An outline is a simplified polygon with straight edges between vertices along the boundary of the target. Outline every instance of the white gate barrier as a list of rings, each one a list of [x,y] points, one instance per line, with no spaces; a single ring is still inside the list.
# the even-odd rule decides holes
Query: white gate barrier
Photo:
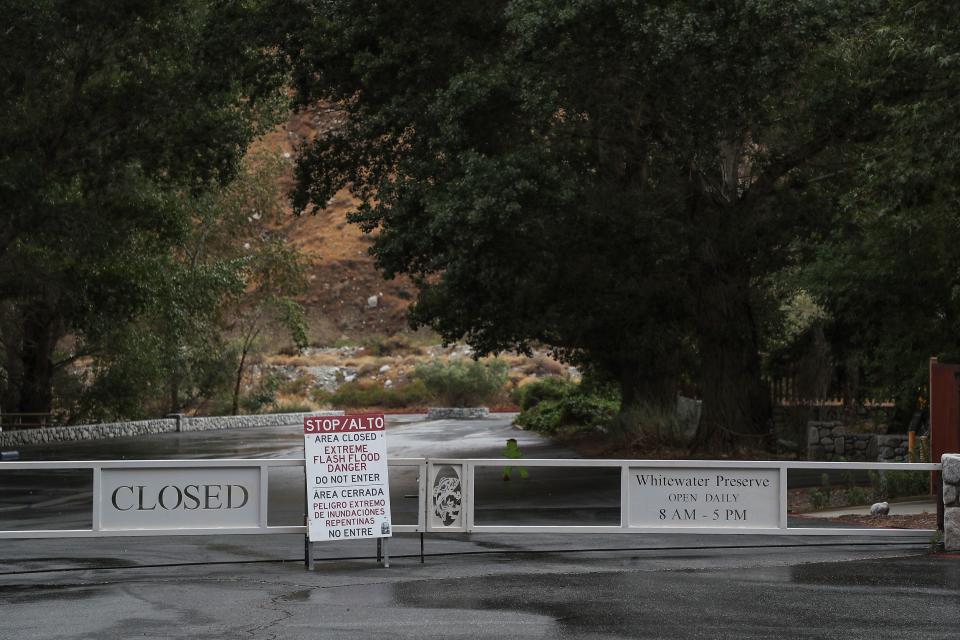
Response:
[[[417,470],[417,524],[393,524],[393,532],[510,533],[686,533],[802,535],[906,536],[927,533],[931,530],[878,528],[788,527],[787,472],[792,469],[834,471],[940,471],[940,463],[880,463],[757,461],[530,459],[452,459],[390,458],[391,478],[396,467]],[[268,522],[269,470],[276,467],[304,467],[304,459],[221,459],[217,460],[143,460],[51,462],[10,462],[0,464],[0,487],[5,471],[91,470],[92,474],[92,528],[84,529],[13,530],[4,528],[0,518],[0,539],[170,535],[283,534],[306,534],[305,525],[270,526]],[[544,525],[478,524],[476,516],[477,470],[506,468],[602,468],[619,470],[619,524],[552,524]]]

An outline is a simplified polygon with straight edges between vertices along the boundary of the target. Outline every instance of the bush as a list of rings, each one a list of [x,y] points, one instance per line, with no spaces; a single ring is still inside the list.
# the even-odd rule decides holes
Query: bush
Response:
[[[688,437],[675,409],[646,404],[642,404],[623,411],[617,416],[617,428],[623,435],[636,434],[644,436],[644,442],[649,446],[666,446],[679,447],[686,446]],[[612,401],[619,405],[619,401]]]
[[[524,385],[518,389],[518,403],[522,411],[529,410],[546,400],[559,400],[576,390],[577,385],[563,378],[549,377]]]
[[[313,411],[314,407],[309,404],[301,402],[279,402],[273,406],[272,413],[308,413]]]
[[[423,383],[432,397],[446,406],[476,406],[494,399],[502,390],[507,380],[508,365],[503,361],[495,359],[485,362],[470,360],[459,360],[447,362],[436,361],[415,367],[414,377]]]
[[[860,505],[868,502],[868,497],[865,491],[858,487],[850,487],[846,493],[847,505]]]
[[[818,490],[813,490],[809,495],[809,499],[812,505],[815,510],[820,510],[826,507],[830,504],[830,495]]]
[[[375,357],[380,357],[389,356],[406,349],[409,347],[408,343],[400,337],[394,336],[372,335],[364,338],[361,342],[361,346],[363,347],[366,354]]]
[[[873,498],[879,500],[925,495],[929,494],[929,473],[913,471],[869,471],[873,492]]]
[[[571,385],[572,389],[558,399],[545,399],[521,413],[515,422],[525,428],[547,434],[554,433],[562,427],[579,427],[590,428],[607,426],[616,416],[619,406],[617,401],[580,393],[575,384]]]
[[[278,388],[278,392],[285,395],[305,396],[311,387],[313,382],[312,376],[306,375],[302,375],[292,379],[281,382]]]
[[[392,388],[385,388],[376,383],[364,381],[354,381],[345,384],[338,388],[328,399],[329,403],[338,407],[369,407],[402,408],[413,406],[422,406],[430,400],[430,394],[425,385],[420,381],[415,381],[409,384]]]
[[[256,387],[249,393],[241,397],[240,402],[240,406],[244,412],[249,414],[258,413],[267,405],[274,403],[276,399],[278,390],[283,382],[282,378],[274,372],[268,372],[260,378]]]

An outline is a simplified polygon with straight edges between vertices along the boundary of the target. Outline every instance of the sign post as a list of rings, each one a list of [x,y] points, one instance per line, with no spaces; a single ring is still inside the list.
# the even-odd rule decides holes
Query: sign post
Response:
[[[385,567],[390,566],[385,544],[392,533],[384,414],[355,414],[340,416],[312,416],[304,418],[307,513],[307,567],[312,567],[312,543],[320,541],[376,538],[378,542],[378,560],[382,559]]]

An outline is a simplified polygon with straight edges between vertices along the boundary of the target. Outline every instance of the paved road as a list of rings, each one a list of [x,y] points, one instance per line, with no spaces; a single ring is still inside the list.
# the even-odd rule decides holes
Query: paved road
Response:
[[[132,638],[768,638],[957,638],[953,613],[960,591],[960,561],[950,556],[927,556],[929,541],[923,536],[886,542],[873,539],[777,536],[633,535],[429,535],[426,541],[426,563],[419,564],[419,537],[401,534],[391,541],[393,564],[388,570],[375,565],[373,541],[318,544],[318,569],[307,573],[302,565],[302,535],[118,538],[81,540],[0,540],[0,640],[28,638]],[[297,457],[302,455],[302,435],[295,427],[193,434],[72,445],[24,451],[25,459],[233,457]],[[487,478],[479,517],[516,520],[573,516],[584,522],[602,522],[610,513],[576,506],[611,500],[609,477],[532,469],[527,483]],[[528,457],[563,457],[573,455],[533,435],[513,430],[503,418],[465,422],[422,422],[406,418],[393,421],[388,438],[391,456],[495,457],[508,437],[516,437]],[[0,490],[0,522],[38,521],[84,514],[83,490],[62,477],[11,482],[6,472]],[[302,472],[270,481],[294,494],[302,488]],[[300,517],[296,498],[289,500],[272,518]],[[536,514],[522,502],[532,493],[548,508]],[[49,503],[46,509],[26,508],[24,501],[42,497]],[[391,488],[395,505],[403,505],[404,485]]]
[[[394,541],[406,557],[394,557],[391,569],[379,568],[371,558],[349,559],[351,554],[372,552],[372,545],[327,550],[330,559],[308,573],[297,559],[298,536],[246,536],[237,544],[192,538],[97,541],[65,549],[62,541],[4,544],[4,558],[0,560],[0,639],[32,638],[117,640],[132,638],[618,638],[957,638],[955,606],[960,596],[960,560],[947,556],[926,556],[922,545],[859,547],[850,545],[808,546],[801,540],[776,540],[776,546],[741,547],[762,541],[711,537],[712,549],[676,548],[677,539],[664,536],[577,540],[566,537],[438,537],[430,539],[425,565],[412,555],[416,541],[407,537]],[[33,574],[4,571],[5,562],[21,569],[33,568]],[[276,559],[277,553],[288,555],[288,563]],[[694,537],[683,541],[703,544]]]

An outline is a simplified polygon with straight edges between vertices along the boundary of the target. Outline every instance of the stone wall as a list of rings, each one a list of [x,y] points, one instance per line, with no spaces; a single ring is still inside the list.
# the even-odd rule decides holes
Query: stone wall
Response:
[[[455,407],[442,407],[440,408],[428,408],[427,420],[454,419],[478,419],[487,417],[490,411],[485,407],[469,407],[465,408]]]
[[[807,429],[807,460],[835,460],[842,459],[852,461],[878,461],[885,462],[908,461],[908,434],[891,434],[887,435],[854,433],[846,433],[843,423],[836,421],[809,421]]]
[[[942,470],[944,513],[944,548],[948,551],[960,551],[960,454],[943,454],[942,459]]]
[[[803,451],[810,444],[807,440],[809,422],[847,423],[851,421],[870,421],[878,425],[888,425],[894,408],[881,405],[874,405],[856,408],[854,414],[841,405],[832,405],[795,404],[774,406],[772,413],[773,430],[776,437],[788,450]]]
[[[241,416],[196,417],[174,416],[168,418],[151,420],[27,429],[0,432],[0,449],[8,449],[25,446],[64,442],[141,436],[182,431],[199,431],[281,426],[302,424],[304,416],[313,415],[342,415],[344,411],[324,411],[312,413],[270,414]]]

